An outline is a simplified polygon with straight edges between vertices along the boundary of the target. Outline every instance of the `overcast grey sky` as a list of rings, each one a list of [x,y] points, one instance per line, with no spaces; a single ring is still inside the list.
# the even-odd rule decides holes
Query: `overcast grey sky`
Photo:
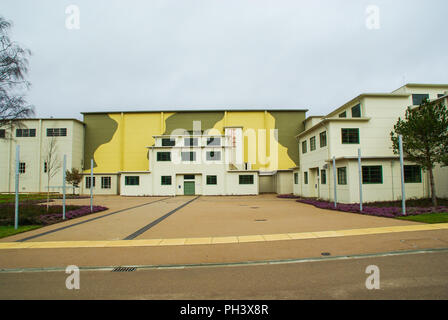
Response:
[[[1,0],[0,14],[14,23],[12,38],[32,50],[29,79],[33,83],[27,99],[35,106],[37,117],[73,117],[81,119],[80,112],[111,110],[120,110],[244,108],[308,108],[310,115],[326,114],[362,92],[389,92],[407,82],[448,83],[448,58],[447,24],[448,0],[328,0],[324,1],[250,0],[74,0]],[[80,11],[80,30],[66,29],[66,6],[77,5]],[[379,7],[380,29],[367,29],[366,19],[372,22],[372,13],[365,13],[369,4]]]

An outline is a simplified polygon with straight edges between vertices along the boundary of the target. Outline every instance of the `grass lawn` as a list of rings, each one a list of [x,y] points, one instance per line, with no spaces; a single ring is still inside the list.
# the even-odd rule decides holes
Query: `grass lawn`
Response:
[[[424,214],[413,216],[397,217],[397,219],[411,221],[426,223],[430,224],[443,223],[448,223],[448,213],[431,213],[429,214]]]
[[[46,201],[47,197],[47,193],[37,193],[33,194],[19,194],[19,202],[30,201],[42,200]],[[0,194],[0,204],[3,203],[14,203],[15,201],[15,194]],[[66,196],[67,199],[73,198],[78,199],[85,198],[89,198],[86,196],[80,196],[78,195],[74,196],[71,194],[67,193]],[[50,199],[62,199],[62,194],[54,193],[50,193]]]
[[[47,196],[46,194],[19,194],[19,201],[36,200],[46,200]],[[15,202],[15,194],[0,194],[0,203],[8,203]],[[50,195],[50,199],[58,197],[56,196],[58,195],[50,194]]]
[[[14,229],[14,226],[0,226],[0,238],[2,238],[16,234],[28,231],[42,227],[39,225],[27,225],[25,226],[19,226],[17,230]]]

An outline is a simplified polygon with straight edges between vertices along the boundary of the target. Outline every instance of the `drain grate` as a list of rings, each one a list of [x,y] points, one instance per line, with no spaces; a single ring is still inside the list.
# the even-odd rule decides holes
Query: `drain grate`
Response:
[[[266,219],[259,219],[255,220],[255,222],[265,222],[268,220]]]
[[[327,252],[324,252],[320,254],[323,256],[331,256],[331,253]]]
[[[116,267],[111,271],[114,272],[132,272],[136,270],[136,267]]]

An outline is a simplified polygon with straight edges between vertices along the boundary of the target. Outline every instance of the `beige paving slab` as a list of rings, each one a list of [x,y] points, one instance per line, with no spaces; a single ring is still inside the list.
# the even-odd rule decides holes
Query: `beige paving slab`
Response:
[[[263,237],[262,235],[254,235],[252,236],[238,236],[238,241],[239,243],[252,242],[261,242],[266,241]]]
[[[212,238],[212,244],[227,244],[238,243],[238,237],[234,236],[229,236],[231,237],[216,237]]]
[[[161,246],[181,245],[184,245],[186,240],[186,238],[181,238],[183,239],[164,239],[158,244]]]
[[[314,239],[318,237],[313,233],[311,232],[305,232],[303,233],[289,233],[288,236],[293,240]]]
[[[184,244],[187,245],[200,245],[211,244],[212,242],[212,238],[210,237],[206,237],[208,238],[187,238]]]
[[[291,238],[287,235],[289,234],[272,234],[268,235],[263,235],[263,238],[267,241],[276,241],[287,240],[291,240]]]

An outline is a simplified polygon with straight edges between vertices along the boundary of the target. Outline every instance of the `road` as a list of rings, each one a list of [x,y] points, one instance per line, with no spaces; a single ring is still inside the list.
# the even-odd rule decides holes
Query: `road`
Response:
[[[392,255],[377,255],[367,258],[363,257],[282,264],[185,268],[175,269],[152,269],[138,268],[132,272],[121,272],[80,270],[80,290],[68,290],[65,285],[68,275],[62,270],[55,272],[34,272],[0,273],[0,299],[189,299],[212,299],[216,300],[233,299],[398,299],[448,299],[448,250],[430,251],[423,253]],[[368,290],[365,285],[367,277],[366,268],[371,265],[378,266],[380,273],[380,290]]]

